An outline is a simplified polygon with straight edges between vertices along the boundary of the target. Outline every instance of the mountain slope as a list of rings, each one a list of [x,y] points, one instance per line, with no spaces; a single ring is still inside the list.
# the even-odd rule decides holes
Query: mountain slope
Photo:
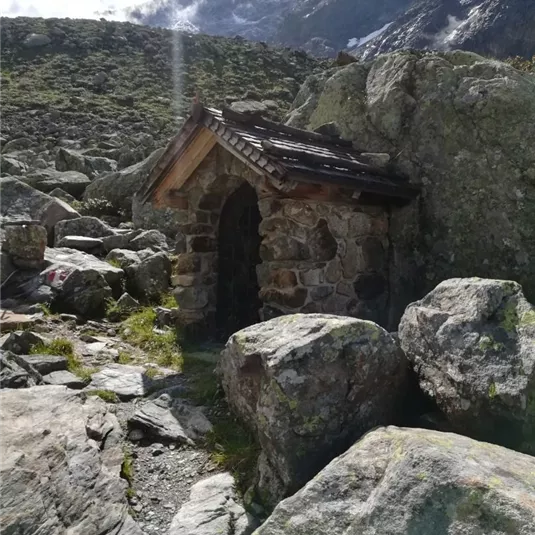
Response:
[[[320,56],[334,56],[339,49],[357,50],[366,57],[403,48],[448,50],[458,48],[502,58],[518,55],[529,58],[535,54],[535,0],[374,0],[266,0],[150,0],[130,12],[134,20],[147,24],[172,27],[177,25],[194,31],[233,36],[238,34],[250,39],[298,47]],[[365,44],[367,49],[358,48]]]
[[[238,39],[187,34],[126,23],[86,20],[19,18],[2,18],[1,22],[2,94],[2,136],[8,140],[24,137],[31,137],[54,147],[60,139],[81,140],[88,147],[104,133],[126,140],[138,135],[151,136],[155,145],[160,145],[173,135],[197,91],[206,104],[219,107],[226,101],[239,99],[245,92],[273,101],[278,115],[283,115],[305,78],[324,64],[302,52],[275,48]],[[31,34],[41,35],[36,40]]]
[[[529,58],[535,55],[535,0],[417,0],[404,15],[399,18],[378,37],[369,43],[363,53],[364,58],[372,57],[382,53],[405,48],[444,50],[463,49],[494,57],[503,58],[517,56]]]

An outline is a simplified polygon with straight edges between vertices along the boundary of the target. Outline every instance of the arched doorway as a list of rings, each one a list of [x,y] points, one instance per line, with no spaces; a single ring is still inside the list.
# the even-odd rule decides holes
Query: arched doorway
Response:
[[[258,199],[254,188],[245,182],[227,199],[220,216],[218,250],[218,273],[216,321],[218,337],[225,339],[233,333],[247,326],[258,322],[261,303],[258,295],[259,289],[255,267],[260,263],[259,251],[261,239],[259,233],[259,226],[261,219],[258,207]]]

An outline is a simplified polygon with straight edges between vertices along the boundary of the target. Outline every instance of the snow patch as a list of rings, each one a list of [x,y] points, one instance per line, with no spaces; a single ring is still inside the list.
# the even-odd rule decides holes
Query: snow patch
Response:
[[[349,39],[347,44],[347,48],[355,48],[363,45],[375,38],[385,31],[393,22],[389,22],[379,29],[372,32],[366,36],[361,38],[357,38],[357,37]]]
[[[469,10],[468,14],[466,19],[458,19],[454,16],[448,15],[448,22],[445,28],[444,28],[433,37],[433,43],[435,48],[449,48],[451,44],[455,43],[456,39],[460,36],[463,31],[479,18],[481,14],[481,5],[478,5]]]

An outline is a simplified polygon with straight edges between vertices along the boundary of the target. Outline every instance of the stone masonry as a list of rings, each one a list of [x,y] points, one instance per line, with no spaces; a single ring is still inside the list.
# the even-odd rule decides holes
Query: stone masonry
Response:
[[[213,324],[217,304],[218,240],[219,217],[227,197],[247,180],[255,189],[260,198],[259,207],[262,219],[259,230],[262,240],[260,251],[261,264],[256,267],[263,307],[259,314],[263,320],[283,314],[299,312],[321,312],[353,316],[373,320],[381,324],[386,322],[388,299],[388,214],[384,207],[362,205],[357,202],[330,202],[290,198],[258,192],[258,175],[221,148],[215,147],[180,191],[188,198],[187,206],[177,215],[184,223],[178,225],[176,245],[177,257],[173,267],[172,282],[180,312],[179,321],[184,324]]]

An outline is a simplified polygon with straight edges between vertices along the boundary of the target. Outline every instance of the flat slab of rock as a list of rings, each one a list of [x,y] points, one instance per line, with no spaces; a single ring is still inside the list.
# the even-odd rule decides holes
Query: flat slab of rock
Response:
[[[212,426],[200,407],[194,406],[181,399],[174,399],[168,394],[163,394],[156,399],[144,403],[129,420],[130,425],[142,428],[150,434],[167,440],[183,442],[191,444],[212,430]]]
[[[55,371],[43,376],[43,383],[50,385],[62,385],[72,389],[81,389],[85,387],[86,383],[81,379],[67,370],[62,370],[58,371]]]
[[[0,332],[4,333],[10,331],[16,330],[21,328],[26,328],[30,327],[36,323],[36,317],[32,315],[20,314],[14,312],[9,310],[4,310],[0,309]]]
[[[345,453],[333,461],[302,489],[278,505],[271,516],[254,535],[320,535],[375,534],[379,535],[484,534],[508,534],[535,533],[535,458],[497,446],[477,441],[458,435],[427,430],[388,427],[378,429],[368,434]]]
[[[181,375],[171,370],[160,368],[158,369],[161,374],[159,377],[149,377],[146,373],[146,368],[138,366],[134,366],[118,364],[110,364],[101,370],[93,375],[91,381],[86,390],[105,390],[113,392],[121,399],[126,400],[138,397],[142,397],[158,389],[163,389],[180,381]]]
[[[238,501],[234,478],[229,473],[221,473],[196,483],[191,489],[189,501],[184,504],[174,518],[169,531],[169,535],[214,535],[218,534],[249,535],[253,532],[257,525],[256,521],[249,515]]]
[[[69,248],[47,248],[45,251],[45,262],[50,268],[43,273],[45,279],[48,281],[47,274],[51,271],[62,271],[67,274],[76,269],[93,269],[102,274],[109,286],[113,289],[120,287],[125,272],[121,269],[113,266],[89,254]]]
[[[34,355],[21,355],[20,358],[42,375],[47,375],[56,372],[67,370],[67,359],[63,356],[32,354]]]
[[[80,236],[65,236],[58,242],[58,247],[65,247],[78,250],[85,251],[89,251],[94,250],[102,246],[103,242],[102,239]]]
[[[141,531],[129,515],[125,494],[127,483],[120,475],[123,456],[120,425],[115,415],[109,412],[105,403],[97,397],[87,397],[61,386],[38,386],[24,389],[0,391],[0,404],[2,408],[2,421],[0,471],[2,486],[2,528],[7,533],[41,533],[49,535],[81,534],[88,535],[142,535]]]
[[[30,386],[34,386],[40,382],[30,375],[27,370],[20,365],[15,357],[17,357],[11,353],[6,351],[0,350],[0,388],[25,388]]]

